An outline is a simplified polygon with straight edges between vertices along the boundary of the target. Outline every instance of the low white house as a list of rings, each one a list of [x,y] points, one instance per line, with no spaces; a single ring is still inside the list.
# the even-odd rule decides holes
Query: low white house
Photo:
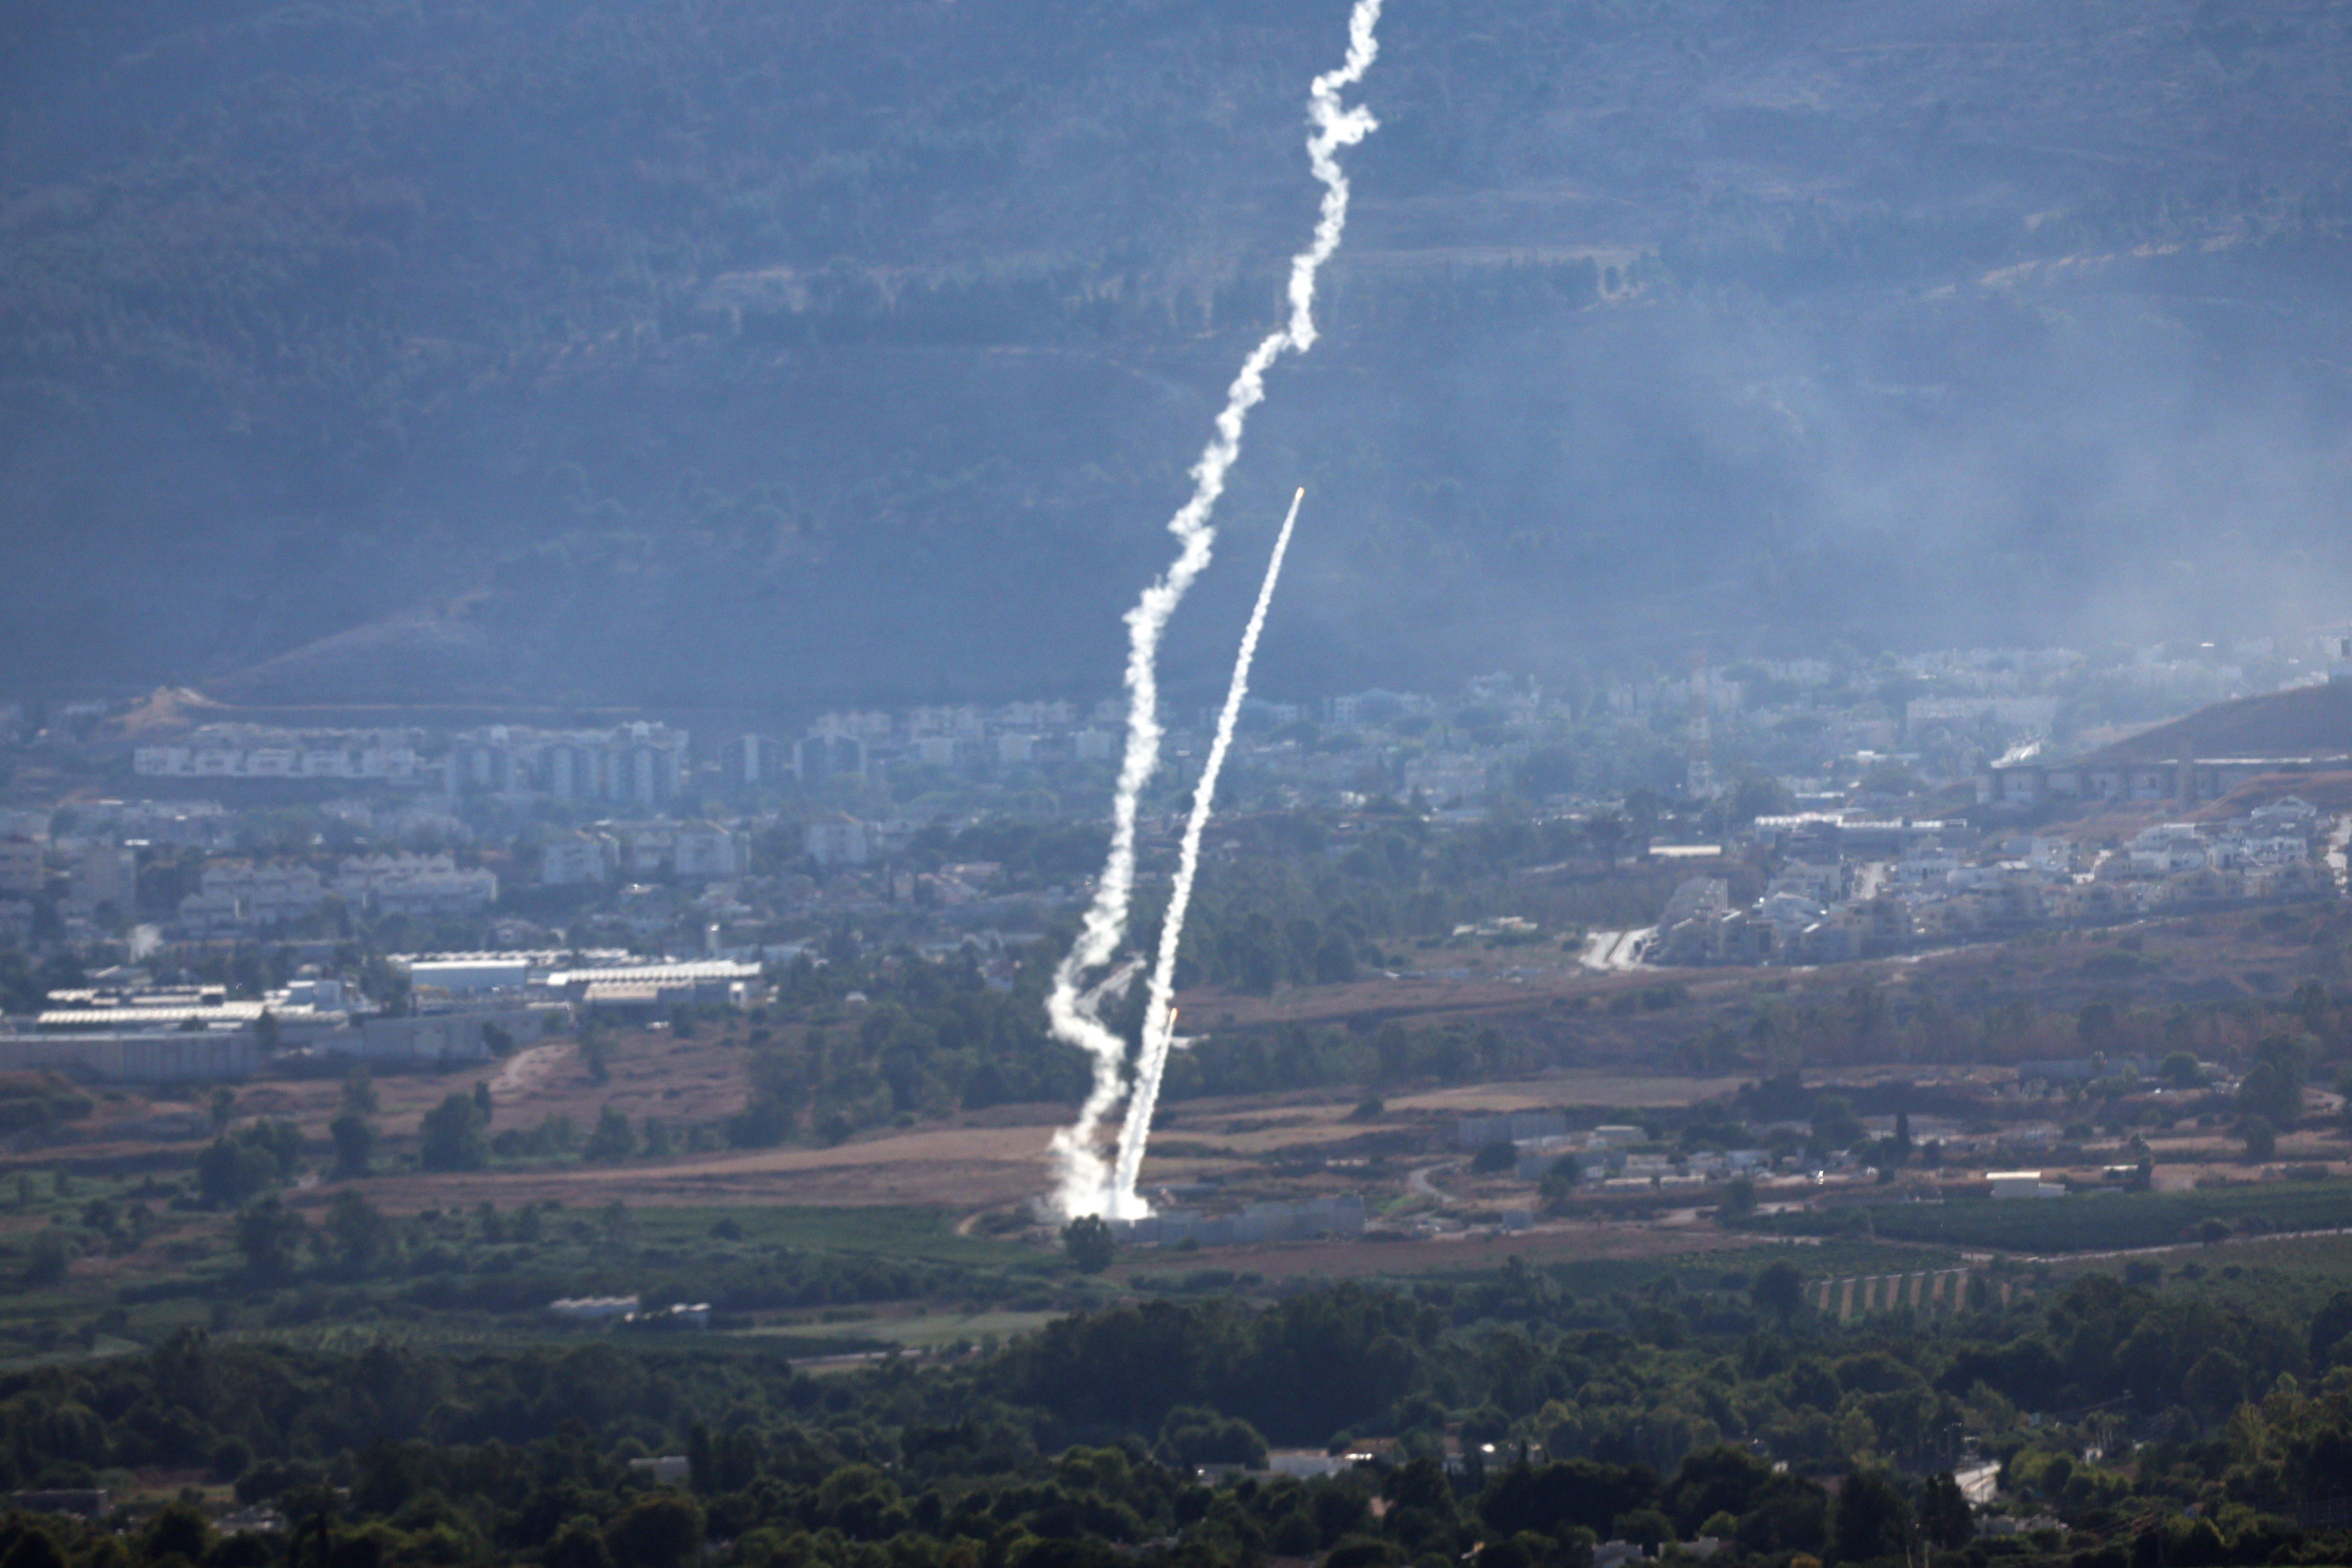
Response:
[[[2066,1189],[2062,1184],[2047,1183],[2042,1180],[2042,1172],[2034,1171],[1988,1172],[1993,1199],[2041,1198],[2060,1198],[2065,1195]]]

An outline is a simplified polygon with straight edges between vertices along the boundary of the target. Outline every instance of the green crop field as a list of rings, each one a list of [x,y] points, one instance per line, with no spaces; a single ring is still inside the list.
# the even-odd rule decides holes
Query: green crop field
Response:
[[[2088,1194],[2052,1200],[1979,1200],[1853,1208],[1811,1214],[1777,1215],[1756,1222],[1756,1227],[1789,1235],[1837,1236],[1874,1235],[1885,1240],[2028,1253],[2074,1253],[2162,1247],[2212,1238],[2210,1228],[2225,1235],[2260,1228],[2273,1231],[2326,1230],[2352,1226],[2352,1182],[2331,1181],[2240,1186],[2179,1194]]]
[[[744,1246],[842,1251],[958,1264],[1004,1267],[1029,1261],[1051,1262],[1055,1256],[997,1239],[956,1235],[951,1215],[941,1210],[919,1207],[816,1207],[778,1206],[646,1207],[634,1211],[633,1221],[640,1237],[649,1245],[697,1243],[708,1239],[723,1221],[731,1224]]]

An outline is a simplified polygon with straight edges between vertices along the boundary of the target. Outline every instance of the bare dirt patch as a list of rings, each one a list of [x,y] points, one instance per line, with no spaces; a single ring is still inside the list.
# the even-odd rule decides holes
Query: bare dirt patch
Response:
[[[1448,1115],[1464,1115],[1567,1106],[1679,1109],[1731,1094],[1754,1076],[1679,1077],[1602,1069],[1567,1071],[1523,1081],[1464,1086],[1407,1096],[1388,1102],[1391,1112],[1423,1112]]]
[[[790,1148],[728,1152],[607,1166],[570,1163],[518,1170],[387,1176],[362,1184],[371,1200],[392,1213],[488,1201],[503,1206],[556,1198],[568,1206],[600,1205],[617,1200],[635,1205],[669,1206],[753,1203],[830,1206],[926,1205],[960,1211],[1017,1201],[1043,1189],[1046,1133],[1039,1127],[925,1129],[895,1133],[824,1149]],[[304,1195],[305,1201],[324,1202],[324,1193]]]

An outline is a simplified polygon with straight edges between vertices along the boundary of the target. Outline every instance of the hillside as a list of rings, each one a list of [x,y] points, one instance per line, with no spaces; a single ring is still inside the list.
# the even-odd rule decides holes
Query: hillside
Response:
[[[1299,151],[1304,80],[1337,58],[1345,7],[1232,0],[639,4],[68,6],[42,0],[0,17],[0,514],[8,521],[0,680],[61,689],[168,679],[249,701],[500,697],[640,700],[702,690],[780,705],[1110,686],[1121,608],[1165,553],[1160,528],[1242,347],[1270,322],[1316,198]],[[1251,553],[1292,483],[1314,490],[1265,679],[1304,691],[1717,639],[1813,645],[1826,626],[1892,642],[2135,634],[2159,622],[2266,628],[2336,599],[2347,353],[2345,152],[2352,18],[2249,0],[1910,5],[1434,1],[1393,8],[1366,94],[1384,127],[1351,161],[1360,204],[1313,358],[1280,370],[1227,510]],[[1223,661],[1249,573],[1222,572],[1177,631],[1179,689]]]
[[[2084,762],[2092,765],[2176,762],[2186,752],[2200,758],[2333,758],[2352,755],[2352,683],[2331,683],[2247,697],[2209,706],[2176,721],[2152,727],[2092,753]]]

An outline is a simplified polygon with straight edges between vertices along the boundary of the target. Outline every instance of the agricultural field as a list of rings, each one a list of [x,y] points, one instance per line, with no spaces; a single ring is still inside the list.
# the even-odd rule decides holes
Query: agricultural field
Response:
[[[1887,1240],[2025,1255],[2138,1250],[2215,1242],[2253,1232],[2352,1231],[2352,1181],[2272,1183],[2175,1193],[2099,1193],[2053,1200],[1962,1201],[1878,1205],[1803,1214],[1776,1214],[1750,1222],[1764,1234],[1800,1236],[1872,1234]]]

